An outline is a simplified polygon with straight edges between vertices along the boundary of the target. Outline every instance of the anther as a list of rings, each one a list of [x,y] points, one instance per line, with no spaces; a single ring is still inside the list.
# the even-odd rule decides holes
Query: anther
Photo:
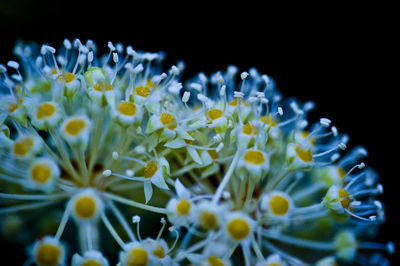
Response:
[[[330,159],[331,162],[335,162],[336,160],[340,158],[340,154],[338,153],[336,153],[332,155]]]
[[[131,46],[128,46],[127,49],[127,54],[133,57],[136,57],[137,54],[136,53]]]
[[[216,152],[220,152],[224,146],[223,142],[219,143],[219,144],[216,149]]]
[[[333,136],[337,136],[338,134],[337,128],[334,126],[331,127],[331,131],[333,134]]]
[[[183,103],[187,103],[190,97],[190,93],[191,92],[185,91],[182,97],[182,101]]]
[[[118,63],[119,60],[118,53],[113,53],[113,59],[114,63]]]
[[[94,58],[93,51],[90,51],[88,54],[88,58],[87,58],[89,63],[92,63]]]
[[[19,66],[19,64],[17,62],[13,61],[8,61],[7,66],[15,69],[18,70]]]
[[[331,120],[330,120],[326,118],[321,118],[320,121],[321,126],[325,127],[329,127],[330,126]]]
[[[136,146],[135,149],[136,153],[141,154],[145,153],[146,152],[146,148],[142,145],[138,145],[140,146]]]
[[[226,200],[231,198],[231,193],[228,191],[223,191],[222,196],[222,198]]]
[[[247,72],[242,72],[240,76],[242,80],[246,79],[249,75]]]
[[[178,67],[174,66],[172,66],[171,69],[172,74],[177,75],[179,75],[180,71]]]
[[[256,97],[251,96],[246,100],[250,103],[254,103],[258,101],[259,99]]]
[[[244,97],[244,93],[236,91],[234,91],[234,98],[243,98]]]
[[[291,102],[290,106],[296,115],[302,115],[304,113],[298,106],[296,102]]]
[[[283,115],[283,111],[282,107],[278,107],[278,113],[281,117]]]
[[[140,64],[136,66],[133,70],[134,73],[136,74],[144,70],[144,68],[142,64]]]
[[[202,85],[198,83],[191,83],[189,86],[190,88],[196,90],[200,92],[202,89]]]
[[[112,172],[113,171],[106,169],[108,170],[104,170],[103,173],[103,175],[107,177],[110,176],[111,176]]]
[[[256,97],[260,98],[264,98],[265,96],[264,92],[256,92]]]
[[[133,224],[138,223],[139,223],[141,219],[140,216],[136,215],[132,217],[132,223],[135,223]]]
[[[128,177],[133,177],[135,173],[133,170],[129,169],[128,168],[125,172]]]
[[[109,49],[113,52],[117,49],[115,47],[112,43],[112,42],[109,41],[107,45]]]
[[[64,39],[63,43],[65,48],[65,49],[70,50],[72,48],[72,44],[71,43],[68,39]]]
[[[339,143],[338,146],[339,149],[344,150],[347,148],[346,144],[342,143]]]
[[[270,78],[266,75],[265,74],[261,76],[261,77],[266,84],[267,85],[269,85],[271,81],[270,82]]]
[[[207,102],[208,100],[208,98],[204,95],[199,93],[197,96],[198,100],[202,102]]]
[[[214,136],[213,139],[215,142],[221,142],[222,140],[222,136],[219,134],[218,134]]]

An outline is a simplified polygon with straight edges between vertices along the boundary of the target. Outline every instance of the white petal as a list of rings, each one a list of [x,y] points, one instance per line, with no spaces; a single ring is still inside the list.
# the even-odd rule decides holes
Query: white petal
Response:
[[[175,139],[170,141],[164,144],[165,147],[167,147],[171,148],[176,149],[186,146],[186,145],[185,141],[181,138],[177,138]]]
[[[193,160],[194,161],[199,164],[202,165],[203,163],[196,149],[192,147],[187,147],[187,150],[190,156]]]
[[[162,171],[163,171],[162,168],[159,168],[156,173],[155,173],[151,179],[151,182],[156,186],[162,189],[169,189],[169,188],[166,183],[163,176]]]
[[[179,179],[176,179],[175,183],[175,187],[177,194],[179,198],[188,198],[190,197],[190,193],[184,186],[180,181]]]
[[[151,199],[153,191],[151,182],[144,182],[144,190],[146,202],[145,201],[146,205],[150,199]]]

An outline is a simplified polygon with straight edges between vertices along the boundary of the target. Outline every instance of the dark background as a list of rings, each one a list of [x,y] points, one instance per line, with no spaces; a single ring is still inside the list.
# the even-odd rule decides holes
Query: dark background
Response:
[[[71,40],[77,37],[84,41],[91,38],[100,46],[106,47],[107,41],[120,42],[126,45],[132,45],[135,50],[156,51],[165,51],[167,55],[165,67],[175,64],[177,60],[183,60],[188,64],[183,78],[189,78],[201,70],[207,74],[223,69],[229,64],[236,64],[243,72],[254,66],[261,72],[273,77],[284,96],[297,96],[301,101],[313,100],[318,105],[312,116],[315,121],[321,117],[328,117],[339,130],[350,135],[349,146],[364,145],[371,155],[364,162],[379,171],[386,193],[380,198],[386,203],[387,223],[381,228],[380,241],[392,240],[399,245],[395,218],[398,207],[399,150],[397,125],[399,120],[397,93],[398,61],[394,59],[398,52],[395,41],[398,30],[394,26],[395,20],[394,7],[381,5],[353,5],[327,4],[326,6],[311,4],[292,5],[287,2],[283,8],[268,4],[263,6],[247,1],[236,4],[232,2],[219,6],[196,1],[184,4],[161,4],[154,2],[145,3],[132,1],[128,4],[115,1],[100,4],[101,0],[83,7],[83,2],[59,1],[0,0],[0,62],[4,64],[14,58],[11,52],[16,40],[46,42],[55,47],[59,46],[66,37]],[[16,249],[7,242],[8,248],[0,248],[1,253]],[[393,257],[393,265],[398,265]]]

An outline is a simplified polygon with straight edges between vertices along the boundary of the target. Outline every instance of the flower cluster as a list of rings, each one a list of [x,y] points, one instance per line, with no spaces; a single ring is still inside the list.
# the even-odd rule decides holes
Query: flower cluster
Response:
[[[59,51],[46,44],[41,46],[18,44],[14,51],[20,62],[12,61],[0,66],[0,159],[0,225],[4,237],[26,243],[30,241],[27,265],[109,265],[109,259],[115,254],[121,266],[148,265],[177,265],[191,263],[195,265],[333,265],[350,262],[384,265],[388,264],[381,251],[394,252],[392,242],[384,244],[371,241],[385,218],[382,203],[374,198],[384,191],[376,173],[360,160],[368,153],[363,147],[357,147],[344,155],[348,136],[340,133],[326,117],[311,125],[305,117],[314,106],[312,102],[301,103],[294,99],[284,100],[270,77],[259,74],[255,68],[241,74],[235,66],[208,76],[202,73],[182,84],[180,80],[185,66],[181,61],[164,73],[161,67],[164,53],[138,52],[121,44],[108,43],[109,53],[99,56],[96,44],[90,40],[83,44],[78,38],[71,42],[66,39]],[[142,238],[141,231],[146,230],[147,238]]]

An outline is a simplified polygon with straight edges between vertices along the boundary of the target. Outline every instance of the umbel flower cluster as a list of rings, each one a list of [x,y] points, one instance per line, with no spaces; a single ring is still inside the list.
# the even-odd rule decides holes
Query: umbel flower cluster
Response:
[[[241,73],[233,66],[209,76],[201,73],[181,84],[180,79],[185,66],[181,61],[164,73],[161,68],[164,53],[138,52],[121,44],[108,43],[109,53],[99,56],[96,44],[90,40],[83,44],[78,38],[71,43],[67,38],[58,50],[48,45],[41,46],[18,44],[14,51],[19,60],[0,65],[0,205],[0,223],[3,239],[19,241],[25,245],[27,254],[26,265],[54,266],[59,265],[110,265],[114,259],[121,266],[150,265],[320,265],[332,265],[352,263],[379,265],[388,265],[383,254],[395,251],[392,243],[378,243],[373,241],[379,226],[385,219],[382,203],[374,198],[384,191],[376,173],[360,160],[368,153],[363,147],[356,147],[345,154],[347,135],[340,134],[327,117],[310,124],[305,117],[314,106],[312,102],[301,103],[293,99],[284,100],[276,88],[273,80],[254,69]]]

